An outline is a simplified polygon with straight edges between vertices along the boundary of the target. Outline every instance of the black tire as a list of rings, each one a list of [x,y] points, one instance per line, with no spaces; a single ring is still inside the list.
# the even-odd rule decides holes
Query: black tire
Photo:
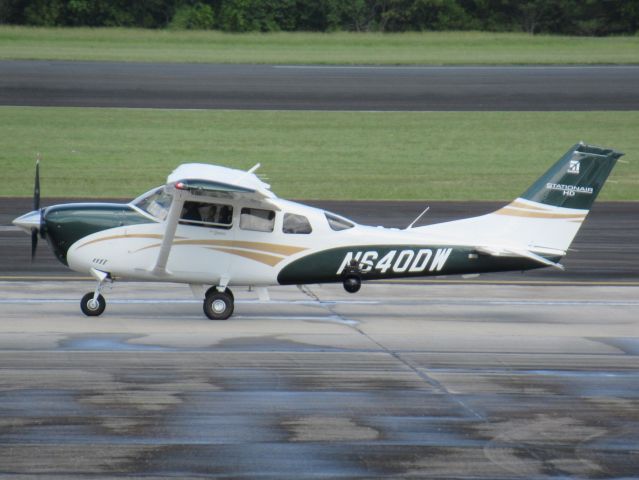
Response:
[[[97,306],[92,306],[94,294],[95,293],[91,292],[83,296],[80,304],[82,312],[87,316],[97,316],[101,315],[104,311],[106,307],[106,302],[103,296],[100,293],[97,298]]]
[[[204,300],[203,307],[204,312],[207,317],[212,320],[226,320],[231,316],[234,310],[234,301],[233,296],[229,289],[223,292],[220,292],[215,289],[210,289]]]
[[[350,274],[344,277],[343,283],[344,289],[349,293],[356,293],[360,290],[361,286],[361,279],[358,275],[354,274]]]

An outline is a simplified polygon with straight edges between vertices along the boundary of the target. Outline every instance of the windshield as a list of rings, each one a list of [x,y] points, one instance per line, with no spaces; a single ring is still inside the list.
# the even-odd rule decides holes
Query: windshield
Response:
[[[168,214],[169,209],[173,197],[165,192],[163,187],[159,187],[159,188],[151,192],[135,203],[133,204],[137,207],[152,216],[160,220],[165,220]]]

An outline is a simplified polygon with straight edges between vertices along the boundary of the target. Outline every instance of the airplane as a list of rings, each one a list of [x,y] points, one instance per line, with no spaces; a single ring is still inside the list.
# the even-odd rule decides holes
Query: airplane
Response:
[[[36,167],[34,210],[12,221],[32,237],[32,259],[40,236],[46,239],[58,260],[76,272],[89,273],[97,282],[94,290],[81,297],[81,311],[88,316],[102,315],[107,304],[101,292],[105,283],[121,280],[185,283],[202,303],[205,315],[212,320],[228,320],[235,308],[231,287],[253,287],[268,299],[266,287],[278,285],[340,283],[350,294],[359,291],[363,281],[369,280],[526,270],[545,267],[564,269],[560,263],[616,162],[624,153],[580,142],[572,147],[517,199],[494,212],[479,216],[424,226],[414,226],[419,217],[404,229],[364,226],[337,214],[277,197],[255,173],[260,164],[247,171],[207,164],[188,163],[180,165],[168,176],[166,184],[152,189],[127,204],[105,203],[72,203],[40,208],[39,163]]]

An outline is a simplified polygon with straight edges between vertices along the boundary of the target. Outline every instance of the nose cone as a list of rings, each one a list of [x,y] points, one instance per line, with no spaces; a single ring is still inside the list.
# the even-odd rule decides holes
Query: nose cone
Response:
[[[35,210],[13,220],[13,224],[23,230],[27,233],[31,233],[33,229],[39,230],[41,222],[41,214],[40,210]]]

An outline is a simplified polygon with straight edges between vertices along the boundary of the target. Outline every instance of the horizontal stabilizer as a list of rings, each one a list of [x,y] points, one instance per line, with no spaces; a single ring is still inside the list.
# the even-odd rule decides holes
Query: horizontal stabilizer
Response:
[[[518,257],[527,258],[544,265],[553,267],[563,271],[565,267],[559,263],[554,262],[540,255],[528,250],[499,247],[488,247],[482,246],[475,249],[479,252],[493,256]],[[565,255],[565,252],[559,252],[555,255],[560,256]]]

